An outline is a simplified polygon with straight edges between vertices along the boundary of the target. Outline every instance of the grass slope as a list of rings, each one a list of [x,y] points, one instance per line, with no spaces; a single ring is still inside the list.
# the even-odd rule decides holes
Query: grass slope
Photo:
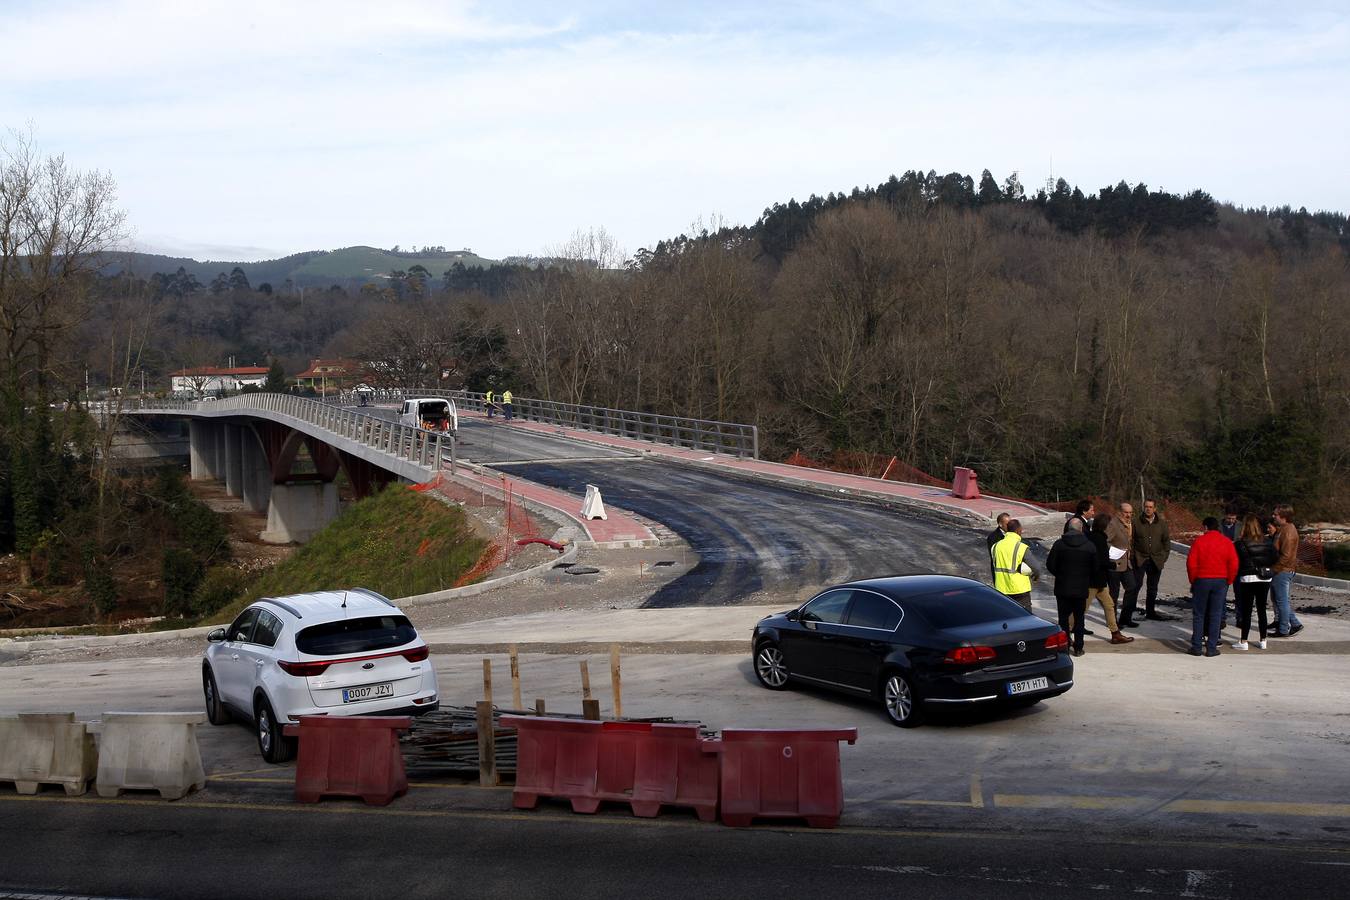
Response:
[[[357,587],[370,588],[394,599],[448,588],[479,559],[486,542],[473,535],[462,511],[404,487],[394,485],[349,507],[332,523],[290,557],[255,581],[241,598],[212,617],[210,623],[227,623],[258,597]]]

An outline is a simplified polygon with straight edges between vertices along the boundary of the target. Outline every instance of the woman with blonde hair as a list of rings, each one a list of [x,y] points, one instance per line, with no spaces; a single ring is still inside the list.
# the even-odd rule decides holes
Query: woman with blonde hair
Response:
[[[1266,535],[1257,516],[1248,513],[1244,518],[1241,531],[1234,545],[1239,561],[1238,575],[1234,588],[1240,639],[1231,643],[1234,649],[1247,650],[1253,607],[1257,610],[1259,633],[1258,649],[1266,650],[1268,629],[1267,602],[1278,556],[1273,540]]]

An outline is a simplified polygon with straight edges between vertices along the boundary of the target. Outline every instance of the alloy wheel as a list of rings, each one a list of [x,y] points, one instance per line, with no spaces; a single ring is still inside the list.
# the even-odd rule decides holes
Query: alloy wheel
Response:
[[[265,755],[271,752],[271,744],[273,739],[271,718],[266,707],[259,710],[258,719],[259,741],[262,751]]]
[[[775,688],[780,688],[786,685],[788,678],[788,671],[781,650],[773,645],[765,645],[759,651],[756,657],[756,670],[762,680],[769,686]]]
[[[907,681],[899,675],[891,675],[886,682],[884,690],[884,698],[886,709],[891,718],[897,722],[903,722],[909,719],[913,711],[913,696]]]

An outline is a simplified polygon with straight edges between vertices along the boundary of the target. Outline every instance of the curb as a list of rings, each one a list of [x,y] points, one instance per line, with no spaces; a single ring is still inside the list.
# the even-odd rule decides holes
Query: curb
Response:
[[[1323,576],[1318,576],[1295,572],[1294,583],[1299,585],[1322,588],[1346,592],[1350,592],[1350,580],[1332,578]],[[1172,540],[1171,545],[1173,551],[1183,556],[1189,555],[1189,545],[1178,542]]]
[[[580,545],[574,542],[558,557],[525,570],[474,584],[393,600],[401,607],[418,606],[446,600],[476,596],[493,589],[522,581],[550,570],[562,563],[571,563],[576,561]]]

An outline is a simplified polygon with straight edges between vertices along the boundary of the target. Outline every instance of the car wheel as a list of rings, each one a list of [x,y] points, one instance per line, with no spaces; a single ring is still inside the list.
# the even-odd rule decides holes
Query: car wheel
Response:
[[[265,761],[272,763],[284,763],[294,757],[295,739],[285,737],[269,702],[265,697],[260,696],[257,702],[255,724],[260,752]]]
[[[223,725],[230,721],[230,717],[221,700],[212,672],[209,667],[203,666],[203,687],[205,711],[209,722],[213,725]]]
[[[922,708],[918,697],[909,678],[898,671],[889,671],[885,677],[882,688],[882,697],[885,711],[890,722],[898,727],[914,727],[922,723]]]
[[[764,687],[773,690],[783,690],[788,686],[789,671],[781,650],[778,645],[771,642],[764,642],[757,647],[754,659],[754,670],[757,678]]]

